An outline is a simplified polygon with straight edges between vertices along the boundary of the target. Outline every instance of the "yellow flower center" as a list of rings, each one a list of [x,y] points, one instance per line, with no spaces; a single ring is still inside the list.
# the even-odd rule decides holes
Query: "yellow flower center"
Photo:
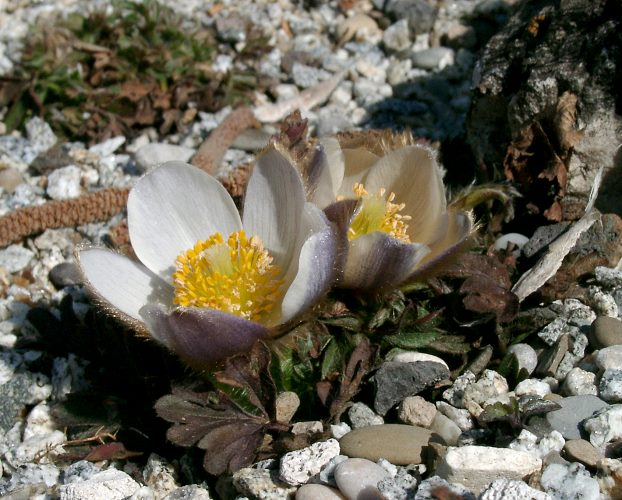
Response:
[[[272,263],[272,258],[258,237],[254,236],[248,239],[244,231],[240,230],[231,234],[226,242],[220,233],[215,233],[206,240],[197,242],[194,247],[179,255],[176,260],[176,270],[173,274],[174,292],[174,303],[181,306],[212,308],[251,320],[260,321],[272,311],[280,296],[283,280],[279,279],[280,268]]]
[[[405,206],[404,202],[400,204],[392,203],[396,195],[392,192],[386,197],[386,191],[383,187],[376,195],[370,195],[361,183],[356,183],[353,188],[354,195],[360,200],[360,208],[351,223],[348,232],[348,239],[353,240],[363,235],[378,231],[384,232],[405,243],[411,243],[407,231],[408,226],[407,221],[412,218],[407,215],[401,215],[399,212],[403,210]]]

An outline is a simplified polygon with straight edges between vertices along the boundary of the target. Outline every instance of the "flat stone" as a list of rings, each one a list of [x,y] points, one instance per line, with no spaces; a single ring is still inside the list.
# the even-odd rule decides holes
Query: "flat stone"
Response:
[[[446,416],[438,411],[429,429],[441,436],[445,443],[450,446],[456,446],[460,435],[462,431],[459,426]]]
[[[377,413],[384,416],[388,410],[406,397],[415,395],[439,381],[449,377],[450,373],[446,366],[437,362],[423,361],[408,363],[390,361],[382,364],[374,376],[374,380],[376,387],[376,393],[374,403],[374,407]]]
[[[340,441],[341,453],[354,458],[366,458],[375,462],[383,457],[395,465],[419,464],[422,460],[422,449],[428,445],[432,432],[426,429],[413,426],[397,424],[382,424],[384,425],[373,426],[356,429],[345,435]]]
[[[419,396],[408,396],[400,404],[398,408],[398,418],[401,422],[406,424],[428,428],[431,424],[437,412],[436,406]]]
[[[295,496],[296,500],[345,500],[346,498],[339,490],[331,487],[319,484],[305,484],[298,489]]]
[[[567,440],[564,446],[564,451],[566,455],[570,460],[581,463],[590,468],[595,469],[599,461],[604,458],[604,455],[588,441],[583,439]]]
[[[297,487],[283,482],[279,479],[279,471],[273,470],[246,468],[242,468],[233,474],[233,485],[240,494],[254,498],[273,499],[282,499],[289,498],[295,494]]]
[[[315,443],[305,448],[287,453],[280,459],[279,478],[283,481],[292,485],[298,485],[306,483],[311,477],[319,473],[322,468],[333,458],[340,454],[340,446],[338,441],[334,439]]]
[[[278,394],[275,403],[276,421],[284,423],[289,423],[300,406],[300,400],[297,394],[291,391],[287,391]]]
[[[337,465],[334,474],[335,480],[341,492],[349,499],[380,499],[381,495],[377,486],[379,482],[391,476],[384,468],[369,460],[362,458],[350,458]]]
[[[597,397],[590,395],[580,395],[567,397],[557,401],[563,408],[547,413],[545,417],[553,429],[559,431],[565,439],[581,439],[581,424],[584,420],[593,416],[595,412],[610,405]]]
[[[134,494],[141,486],[126,473],[115,469],[109,469],[93,475],[86,481],[67,484],[59,486],[60,500],[82,500],[86,498],[105,498],[108,500],[121,500]]]
[[[518,480],[523,480],[533,473],[539,471],[542,465],[542,460],[529,453],[510,449],[479,446],[465,446],[457,448],[453,447],[448,449],[446,454],[437,468],[436,473],[441,477],[452,483],[459,483],[479,494],[492,481],[503,478]]]
[[[523,499],[536,500],[551,500],[551,496],[546,493],[532,488],[523,481],[511,480],[504,478],[493,481],[480,496],[478,500],[519,500]]]

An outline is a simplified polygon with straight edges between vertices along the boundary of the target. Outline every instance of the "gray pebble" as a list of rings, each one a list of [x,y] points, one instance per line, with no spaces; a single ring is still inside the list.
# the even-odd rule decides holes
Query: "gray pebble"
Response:
[[[507,352],[510,354],[514,354],[518,363],[519,369],[525,369],[530,376],[537,366],[538,360],[536,351],[530,345],[523,343],[515,344],[509,347]]]
[[[602,375],[599,384],[599,394],[602,399],[610,403],[617,403],[622,402],[622,369],[606,369]]]
[[[449,65],[453,64],[454,60],[454,52],[452,49],[445,47],[436,47],[414,52],[411,55],[412,62],[415,67],[428,70],[437,69],[442,69]]]
[[[575,396],[567,397],[557,402],[563,407],[561,409],[550,412],[546,414],[546,419],[554,430],[559,431],[565,439],[581,439],[581,423],[586,419],[591,417],[597,411],[608,406],[606,402],[595,396],[589,395]]]
[[[49,278],[53,285],[58,289],[68,286],[80,284],[83,280],[79,267],[74,262],[65,262],[58,264],[51,269],[49,273]]]
[[[347,498],[338,490],[325,485],[315,484],[305,484],[298,489],[295,496],[296,500],[344,500]]]
[[[382,498],[377,486],[380,481],[391,476],[384,468],[369,460],[361,458],[352,458],[340,463],[336,468],[334,475],[337,484],[341,492],[349,499],[373,500]]]
[[[616,318],[607,316],[599,316],[594,321],[591,326],[589,337],[591,346],[595,349],[600,349],[611,346],[622,344],[622,321]]]
[[[348,411],[348,415],[353,429],[375,425],[379,425],[384,423],[384,418],[376,414],[373,410],[363,403],[359,402],[355,402]]]
[[[564,451],[568,458],[574,461],[581,462],[586,466],[592,468],[596,468],[598,462],[605,456],[588,441],[583,439],[567,440],[564,446]]]

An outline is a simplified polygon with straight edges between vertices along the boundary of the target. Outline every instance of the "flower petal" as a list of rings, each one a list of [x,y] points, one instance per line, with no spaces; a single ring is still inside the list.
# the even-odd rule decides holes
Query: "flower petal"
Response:
[[[102,248],[91,248],[82,250],[78,254],[78,263],[84,275],[96,293],[124,314],[136,320],[142,321],[139,311],[145,304],[155,302],[169,304],[173,301],[173,288],[142,265],[124,256]]]
[[[324,209],[327,218],[335,227],[337,250],[337,257],[335,263],[336,271],[335,281],[338,283],[343,281],[343,275],[349,246],[348,233],[352,218],[358,205],[358,201],[354,199],[345,199],[333,203]]]
[[[429,251],[427,245],[417,244],[405,244],[385,233],[375,232],[362,236],[350,241],[343,282],[340,286],[347,288],[353,288],[372,292],[385,290],[399,285],[409,277],[416,265]]]
[[[323,213],[314,205],[306,203],[302,226],[306,228],[301,233],[302,244],[297,261],[290,266],[286,280],[294,273],[296,273],[282,301],[280,323],[284,323],[292,319],[313,305],[333,284],[336,268],[335,263],[338,251],[337,240],[334,227],[328,223]]]
[[[425,256],[417,265],[413,273],[409,278],[409,281],[420,279],[429,274],[434,274],[434,271],[447,262],[447,260],[468,246],[470,236],[473,229],[473,221],[472,217],[469,213],[461,212],[450,212],[444,215],[447,219],[447,231],[444,238],[430,246],[430,253]]]
[[[395,193],[395,203],[404,203],[405,207],[401,214],[411,216],[408,226],[408,234],[412,242],[429,244],[435,241],[443,235],[443,231],[439,231],[439,219],[446,208],[446,200],[442,177],[442,172],[436,161],[432,150],[423,146],[416,145],[405,147],[392,151],[379,160],[370,170],[365,180],[365,187],[368,192],[375,194],[383,187],[389,193]]]
[[[353,198],[353,188],[356,183],[362,182],[370,167],[378,161],[379,157],[366,149],[362,147],[353,149],[343,149],[345,165],[345,169],[342,183],[337,194],[344,197],[349,198]]]
[[[284,270],[288,268],[297,245],[297,240],[300,228],[300,219],[305,203],[305,195],[301,177],[288,158],[272,147],[259,156],[248,182],[244,205],[243,218],[243,226],[249,236],[256,235],[260,237],[265,247],[274,259],[274,263]]]
[[[241,229],[240,217],[233,201],[225,189],[215,178],[195,167],[181,162],[168,162],[157,167],[137,181],[128,198],[128,223],[131,242],[137,256],[148,268],[170,282],[177,256],[190,248],[199,240],[204,240],[216,232],[221,232],[225,237],[232,232]]]
[[[322,209],[334,201],[343,180],[344,172],[344,156],[338,141],[333,138],[324,138],[320,140],[320,148],[321,154],[315,162],[313,171],[309,172],[310,192],[308,199]]]
[[[248,351],[256,341],[267,336],[268,332],[266,328],[257,323],[213,309],[191,308],[178,308],[169,313],[162,306],[148,305],[140,311],[154,339],[160,342],[176,354],[191,367],[198,369],[206,369],[223,359],[232,355]]]

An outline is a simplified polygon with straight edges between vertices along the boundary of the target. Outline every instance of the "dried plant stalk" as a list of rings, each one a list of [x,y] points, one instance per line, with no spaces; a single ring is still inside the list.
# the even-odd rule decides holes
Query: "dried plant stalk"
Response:
[[[106,221],[125,208],[129,191],[129,188],[108,188],[97,192],[89,193],[74,199],[53,201],[37,206],[32,206],[20,208],[0,218],[0,247],[4,247],[34,233],[49,229],[75,226],[92,222]]]

